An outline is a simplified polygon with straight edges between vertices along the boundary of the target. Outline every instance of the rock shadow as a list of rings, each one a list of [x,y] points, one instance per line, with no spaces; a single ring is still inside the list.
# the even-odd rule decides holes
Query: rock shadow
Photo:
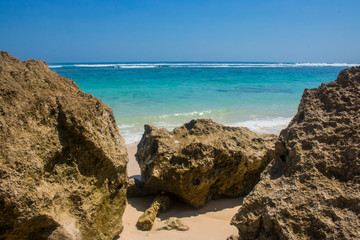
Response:
[[[177,199],[171,198],[171,204],[170,209],[166,212],[160,212],[158,216],[161,220],[169,219],[167,218],[172,217],[182,218],[187,217],[192,217],[211,212],[216,212],[221,211],[228,208],[240,207],[242,205],[244,197],[240,197],[236,198],[225,198],[217,200],[212,200],[206,203],[202,208],[196,209],[184,203]],[[151,204],[155,196],[154,195],[145,197],[137,198],[128,198],[128,204],[135,208],[139,211],[144,212]]]

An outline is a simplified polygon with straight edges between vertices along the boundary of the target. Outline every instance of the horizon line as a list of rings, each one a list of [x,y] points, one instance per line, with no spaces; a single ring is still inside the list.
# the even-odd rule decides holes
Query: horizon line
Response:
[[[159,64],[162,63],[232,63],[236,64],[237,63],[242,64],[240,63],[261,64],[273,64],[271,63],[280,64],[350,64],[348,65],[353,64],[352,65],[356,64],[360,65],[360,63],[350,62],[344,62],[340,61],[336,62],[316,61],[205,61],[178,61],[170,60],[172,61],[167,61],[163,60],[165,61],[86,61],[64,62],[50,62],[44,61],[48,64],[99,64],[126,64],[147,63]],[[39,59],[37,60],[41,60],[43,59]]]

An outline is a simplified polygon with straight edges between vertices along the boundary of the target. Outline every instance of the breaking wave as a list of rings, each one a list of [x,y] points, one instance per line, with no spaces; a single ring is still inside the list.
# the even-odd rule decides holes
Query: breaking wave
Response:
[[[246,127],[255,132],[260,133],[269,133],[278,135],[282,129],[286,128],[292,118],[277,117],[275,118],[255,119],[236,123],[234,124],[230,124],[230,126],[241,127]]]
[[[232,123],[225,120],[220,120],[215,118],[212,119],[217,122],[227,126],[238,127],[246,127],[255,132],[260,133],[265,133],[274,134],[278,135],[282,129],[286,128],[292,118],[279,117],[273,118],[261,118],[253,119]],[[160,116],[157,121],[153,120],[151,124],[159,128],[165,128],[171,130],[184,124],[192,119],[207,117],[210,117],[211,111],[205,111],[201,112],[195,112],[167,115]],[[121,134],[125,139],[127,144],[135,143],[140,141],[144,131],[142,122],[147,122],[142,119],[142,121],[134,121],[134,123],[128,124],[124,124],[118,125]],[[173,117],[184,117],[175,121],[174,121]]]

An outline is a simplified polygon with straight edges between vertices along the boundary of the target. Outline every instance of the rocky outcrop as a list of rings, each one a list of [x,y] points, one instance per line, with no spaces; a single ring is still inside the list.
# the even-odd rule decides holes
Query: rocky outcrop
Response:
[[[120,135],[111,108],[92,96],[81,91],[72,80],[62,77],[50,70],[45,62],[37,60],[27,60],[23,62],[5,52],[0,52],[0,220],[0,239],[111,239],[122,230],[122,216],[126,203],[126,194],[127,176],[126,171],[127,153],[123,139]]]
[[[360,95],[360,66],[341,71],[336,81],[324,84],[316,89],[305,90],[296,115],[287,128],[282,131],[276,146],[276,154],[274,159],[263,174],[260,181],[249,195],[245,199],[237,214],[233,218],[232,222],[239,230],[239,239],[360,239]]]
[[[198,119],[190,122],[169,132],[165,129],[159,129],[145,124],[145,132],[138,146],[136,157],[141,169],[141,178],[146,192],[153,193],[164,191],[175,195],[196,208],[203,206],[207,200],[225,197],[234,197],[247,194],[259,180],[259,176],[270,160],[272,156],[276,135],[257,135],[246,128],[228,127],[216,123],[209,119]]]

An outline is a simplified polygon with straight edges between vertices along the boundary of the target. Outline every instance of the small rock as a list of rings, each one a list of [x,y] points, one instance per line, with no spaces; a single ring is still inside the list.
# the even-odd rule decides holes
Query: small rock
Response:
[[[174,229],[180,231],[187,231],[191,228],[190,227],[186,225],[179,219],[175,217],[171,217],[165,221],[165,225],[157,230],[172,230]]]
[[[228,237],[227,240],[239,240],[239,236],[235,235],[232,235]]]
[[[167,211],[170,205],[170,199],[168,196],[164,195],[160,195],[156,197],[151,205],[139,218],[136,225],[139,230],[147,231],[151,229],[153,225],[159,210],[164,211],[162,212]]]

